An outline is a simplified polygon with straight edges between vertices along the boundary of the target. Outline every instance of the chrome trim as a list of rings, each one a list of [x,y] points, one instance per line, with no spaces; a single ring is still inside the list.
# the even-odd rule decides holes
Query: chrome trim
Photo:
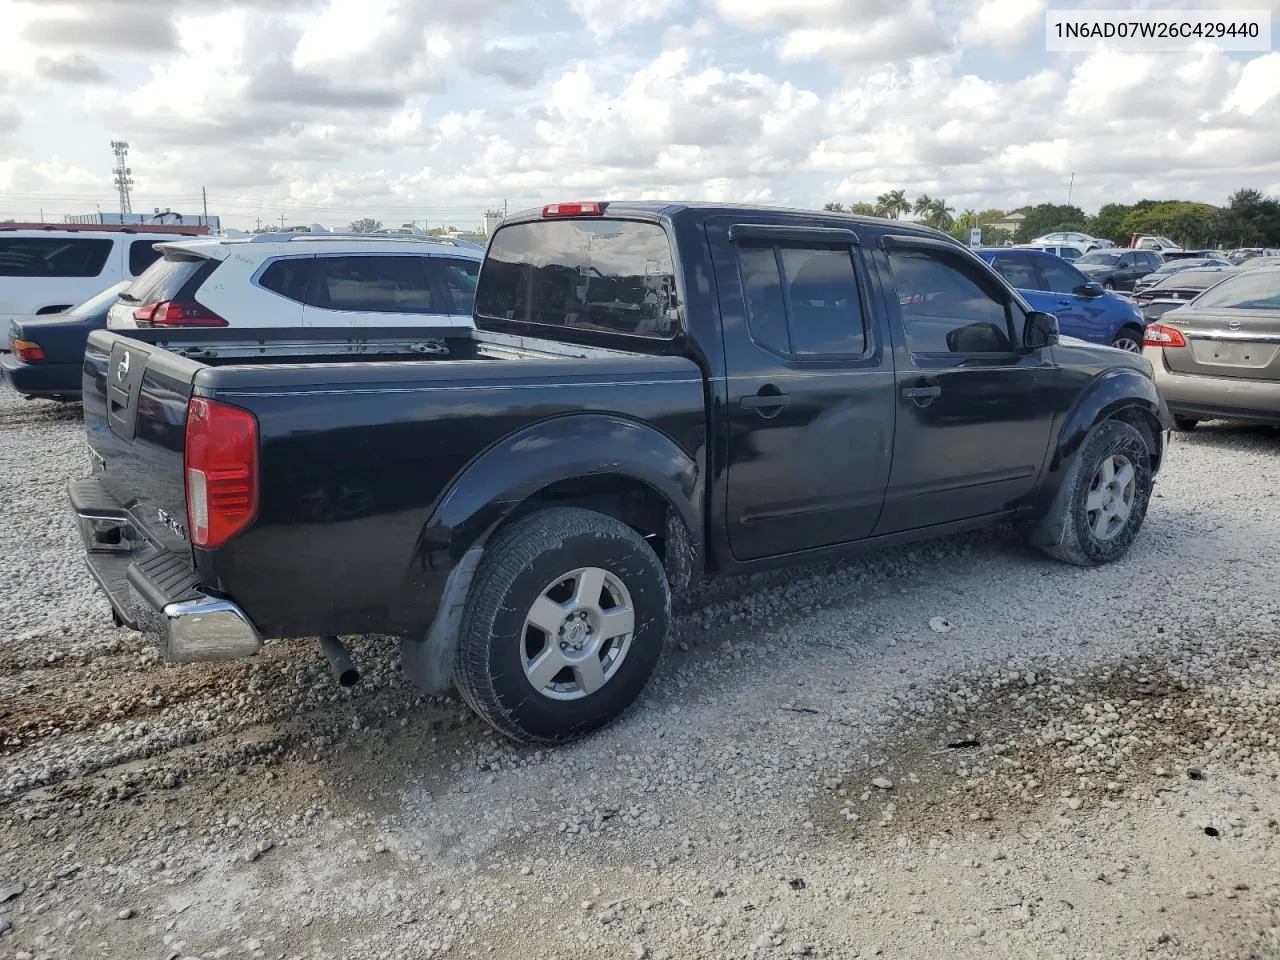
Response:
[[[1251,333],[1246,331],[1228,330],[1188,330],[1179,328],[1186,338],[1205,340],[1248,341],[1266,343],[1280,343],[1280,333]]]
[[[263,642],[257,630],[244,612],[235,604],[222,599],[202,598],[167,604],[163,610],[165,621],[166,660],[179,663],[235,659],[254,655],[261,649]]]

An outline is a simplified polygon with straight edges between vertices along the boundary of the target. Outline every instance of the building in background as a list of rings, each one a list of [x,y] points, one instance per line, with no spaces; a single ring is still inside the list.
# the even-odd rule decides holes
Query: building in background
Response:
[[[139,213],[96,212],[91,214],[69,215],[64,218],[64,222],[77,224],[148,225],[160,225],[209,226],[211,234],[221,232],[220,217],[212,215],[206,216],[202,214],[184,214],[167,209],[155,208],[152,214]]]

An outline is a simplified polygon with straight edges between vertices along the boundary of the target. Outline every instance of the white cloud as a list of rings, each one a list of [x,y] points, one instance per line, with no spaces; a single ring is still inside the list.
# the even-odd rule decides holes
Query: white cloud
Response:
[[[1043,36],[1047,0],[982,0],[972,14],[962,22],[958,39],[963,47],[991,47],[1004,51],[1016,51],[1030,38]]]
[[[1236,110],[1245,115],[1253,115],[1264,105],[1274,101],[1280,93],[1280,52],[1272,52],[1251,60],[1242,68],[1237,86],[1231,92],[1227,98],[1225,105],[1227,109]]]
[[[629,0],[625,3],[619,3],[615,0],[568,0],[569,6],[584,22],[593,35],[599,38],[605,38],[640,23],[661,20],[684,6],[684,0]]]

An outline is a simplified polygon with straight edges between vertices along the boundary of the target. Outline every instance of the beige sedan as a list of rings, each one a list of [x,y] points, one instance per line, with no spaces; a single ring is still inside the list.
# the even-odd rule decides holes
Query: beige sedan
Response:
[[[1168,312],[1146,328],[1143,351],[1154,367],[1155,381],[1180,430],[1192,430],[1200,420],[1227,419],[1280,425],[1280,264],[1231,274],[1186,305]]]

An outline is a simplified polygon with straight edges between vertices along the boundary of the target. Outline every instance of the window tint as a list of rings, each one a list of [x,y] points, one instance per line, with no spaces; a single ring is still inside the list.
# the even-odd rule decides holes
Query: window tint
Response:
[[[312,280],[307,302],[314,306],[336,310],[396,313],[438,313],[431,291],[423,259],[415,256],[332,256],[316,258],[312,270]]]
[[[160,253],[154,247],[156,241],[148,240],[132,241],[129,248],[129,271],[132,276],[139,276],[160,257]]]
[[[1039,279],[1033,266],[1025,257],[1014,255],[1000,255],[995,258],[992,265],[997,272],[1009,282],[1011,286],[1021,289],[1037,290],[1041,288]]]
[[[1280,310],[1280,269],[1264,269],[1232,276],[1203,293],[1196,301],[1196,306],[1248,310]]]
[[[865,349],[864,321],[850,250],[844,246],[741,244],[738,251],[749,329],[757,342],[776,351],[799,357],[860,355]]]
[[[312,257],[288,258],[273,261],[259,277],[258,283],[264,288],[300,303],[305,302],[311,266],[316,260]]]
[[[479,261],[455,258],[433,258],[429,262],[439,273],[453,301],[453,313],[469,315],[473,313],[475,293],[480,265]]]
[[[1153,270],[1159,267],[1163,262],[1161,257],[1157,254],[1146,254],[1147,265]]]
[[[139,276],[125,292],[129,301],[141,304],[153,304],[175,298],[189,279],[208,261],[202,259],[188,260],[161,258],[156,261]]]
[[[1087,281],[1076,270],[1057,258],[1051,257],[1037,258],[1038,267],[1044,279],[1047,289],[1052,292],[1068,294]]]
[[[0,236],[0,276],[19,277],[94,277],[99,275],[105,265],[113,245],[113,240],[53,237],[25,238]]]
[[[499,229],[488,249],[476,293],[477,316],[544,325],[670,339],[679,332],[674,269],[669,240],[658,224],[606,219],[572,219],[520,223]]]
[[[932,250],[894,248],[889,256],[909,348],[916,354],[1004,353],[1013,351],[1005,305],[982,286],[958,257]]]

